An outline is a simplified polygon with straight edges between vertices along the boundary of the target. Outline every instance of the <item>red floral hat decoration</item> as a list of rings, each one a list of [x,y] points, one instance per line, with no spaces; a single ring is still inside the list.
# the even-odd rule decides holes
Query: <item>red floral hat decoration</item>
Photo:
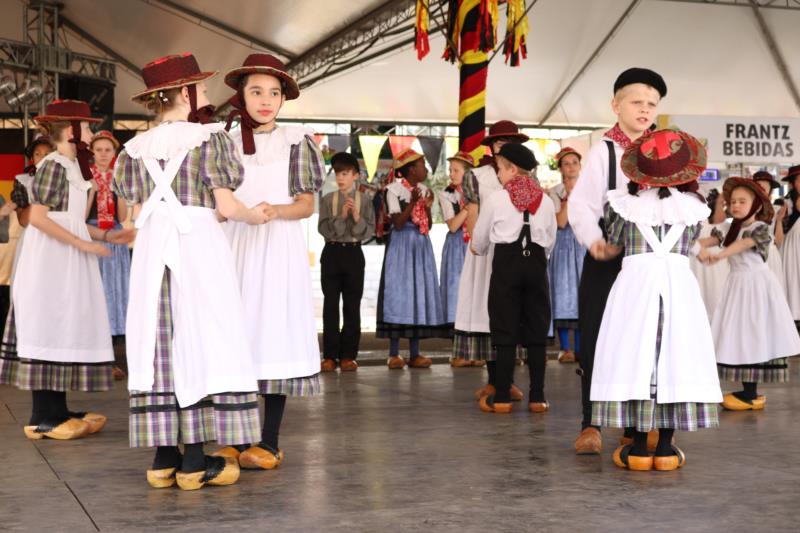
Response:
[[[671,129],[664,129],[645,134],[635,141],[625,151],[621,160],[621,167],[625,175],[632,181],[640,185],[651,187],[672,187],[696,181],[706,168],[707,160],[707,152],[705,147],[698,139],[683,131]]]

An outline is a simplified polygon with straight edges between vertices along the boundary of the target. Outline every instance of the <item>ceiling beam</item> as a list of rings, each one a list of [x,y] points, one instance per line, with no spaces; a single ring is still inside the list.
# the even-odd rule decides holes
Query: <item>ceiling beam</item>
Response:
[[[547,121],[581,77],[598,57],[622,25],[641,1],[642,0],[632,0],[628,6],[597,47],[587,60],[547,110],[538,123],[538,127],[542,127],[545,122]]]
[[[59,20],[62,26],[72,32],[95,48],[99,50],[132,73],[141,79],[142,75],[141,69],[135,64],[123,56],[82,28],[61,13],[59,16]]]
[[[725,7],[738,7],[747,8],[751,7],[751,0],[658,0],[668,2],[683,3],[698,4]],[[765,9],[800,10],[800,2],[797,0],[757,0],[758,7]]]
[[[778,46],[773,33],[768,25],[761,12],[761,8],[756,0],[750,0],[751,9],[758,24],[761,35],[766,43],[776,67],[782,77],[787,89],[792,97],[796,107],[800,111],[800,93],[790,73],[786,62]]]
[[[247,42],[267,52],[274,53],[281,56],[286,59],[291,60],[295,55],[287,50],[280,47],[272,43],[267,42],[219,20],[192,9],[172,0],[141,0],[147,3],[156,2],[184,15],[194,18],[201,22],[230,34]]]

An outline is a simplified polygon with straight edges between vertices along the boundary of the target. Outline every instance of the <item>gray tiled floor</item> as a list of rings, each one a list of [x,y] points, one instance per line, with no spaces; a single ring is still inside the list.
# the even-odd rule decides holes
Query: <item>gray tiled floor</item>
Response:
[[[530,415],[522,405],[509,417],[480,413],[471,395],[486,377],[482,369],[454,369],[440,364],[429,370],[388,371],[385,367],[365,367],[355,374],[323,376],[324,393],[312,399],[289,399],[280,442],[288,457],[280,469],[270,472],[244,472],[238,485],[185,493],[176,489],[152,490],[143,479],[152,451],[127,449],[126,393],[122,385],[106,395],[70,394],[71,408],[92,408],[109,415],[109,423],[101,434],[73,442],[27,441],[20,430],[30,411],[29,394],[0,386],[0,480],[0,529],[39,531],[227,530],[292,531],[630,531],[796,531],[800,513],[800,446],[800,386],[795,383],[765,386],[769,407],[762,413],[722,413],[720,429],[677,436],[688,457],[687,467],[674,473],[633,473],[616,469],[609,458],[620,432],[607,430],[601,457],[578,457],[571,451],[578,425],[578,380],[571,367],[548,363],[547,393],[553,409],[547,415]],[[527,385],[525,370],[517,368],[517,383]]]

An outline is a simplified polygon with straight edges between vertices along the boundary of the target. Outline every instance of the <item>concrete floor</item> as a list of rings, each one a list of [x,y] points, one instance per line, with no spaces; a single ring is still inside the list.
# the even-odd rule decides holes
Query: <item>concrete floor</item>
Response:
[[[545,415],[531,415],[521,405],[511,416],[490,415],[479,412],[471,394],[485,378],[483,369],[455,369],[439,364],[428,370],[389,371],[384,367],[363,367],[357,374],[324,374],[324,394],[310,399],[289,399],[280,442],[288,457],[276,472],[245,471],[235,487],[213,487],[189,493],[175,489],[152,490],[143,477],[153,451],[127,448],[127,397],[122,384],[106,395],[70,394],[70,408],[99,410],[110,417],[104,432],[78,441],[27,441],[20,429],[29,416],[30,394],[0,386],[0,464],[0,530],[103,531],[165,530],[226,531],[471,531],[725,531],[729,532],[798,531],[800,508],[800,390],[796,368],[793,383],[762,387],[768,398],[768,408],[762,413],[722,413],[720,429],[677,436],[689,459],[684,469],[669,473],[632,473],[615,468],[610,459],[620,431],[606,431],[602,456],[574,456],[572,445],[578,429],[579,383],[572,366],[548,363],[547,394],[553,410]],[[526,371],[517,368],[517,384],[526,388]]]

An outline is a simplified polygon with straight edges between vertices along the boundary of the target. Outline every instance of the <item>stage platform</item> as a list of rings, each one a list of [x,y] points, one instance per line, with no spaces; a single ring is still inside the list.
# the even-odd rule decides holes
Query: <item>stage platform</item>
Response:
[[[389,371],[385,366],[364,366],[356,373],[323,375],[323,394],[309,399],[289,399],[279,443],[286,453],[285,463],[276,471],[243,471],[239,484],[190,492],[151,489],[144,480],[153,450],[128,448],[127,394],[124,383],[117,383],[113,392],[92,395],[73,392],[68,396],[72,410],[96,410],[110,417],[102,433],[76,441],[28,441],[21,430],[30,413],[30,393],[0,386],[0,517],[0,531],[136,531],[403,532],[574,531],[578,532],[633,531],[726,532],[797,531],[800,515],[800,365],[795,361],[791,383],[762,386],[768,400],[765,412],[721,413],[721,429],[676,435],[688,458],[685,468],[672,473],[620,471],[610,459],[621,433],[617,430],[605,431],[602,456],[575,456],[572,445],[579,428],[579,381],[574,366],[549,361],[546,392],[552,411],[543,415],[530,414],[521,402],[510,416],[480,413],[472,394],[485,380],[485,369],[452,369],[443,363],[426,370]],[[527,390],[527,371],[517,366],[516,382]]]

